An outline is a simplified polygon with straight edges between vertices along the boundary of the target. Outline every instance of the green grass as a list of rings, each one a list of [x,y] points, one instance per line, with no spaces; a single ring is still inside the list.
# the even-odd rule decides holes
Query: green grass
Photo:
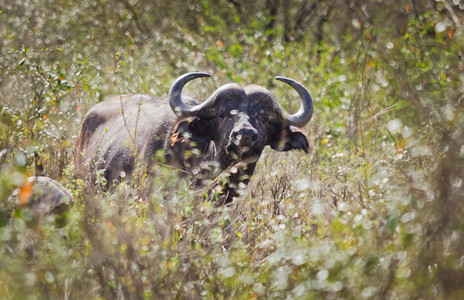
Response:
[[[299,36],[295,30],[292,42],[285,42],[281,24],[270,31],[267,16],[251,10],[247,20],[225,2],[203,1],[195,4],[130,2],[84,1],[77,8],[71,0],[52,3],[36,0],[20,4],[7,4],[0,14],[0,66],[0,294],[2,299],[95,299],[184,298],[245,299],[249,298],[340,299],[412,299],[460,299],[463,294],[463,205],[464,115],[462,91],[462,58],[463,32],[448,9],[429,11],[419,6],[416,13],[405,5],[381,4],[369,8],[370,23],[361,18],[363,28],[352,27],[352,20],[343,20],[345,9],[336,5],[324,27],[322,41],[309,34]],[[132,184],[124,184],[111,193],[88,189],[74,177],[73,144],[85,113],[90,107],[108,96],[127,93],[143,93],[166,97],[173,79],[189,71],[209,71],[214,78],[190,83],[185,93],[204,100],[214,89],[228,82],[267,86],[285,110],[293,113],[298,109],[299,99],[291,89],[273,79],[278,74],[303,82],[315,99],[315,114],[304,130],[310,140],[310,153],[282,153],[266,148],[243,196],[228,207],[216,207],[209,199],[210,190],[195,190],[170,167],[156,166],[154,178],[139,178]],[[77,197],[66,213],[65,227],[52,215],[39,220],[28,207],[12,206],[7,198],[33,174],[42,174],[60,181]],[[154,182],[153,192],[146,194],[146,181]],[[463,10],[452,4],[451,11],[460,16]],[[317,27],[307,23],[306,32],[315,32]],[[443,21],[447,30],[434,26]]]

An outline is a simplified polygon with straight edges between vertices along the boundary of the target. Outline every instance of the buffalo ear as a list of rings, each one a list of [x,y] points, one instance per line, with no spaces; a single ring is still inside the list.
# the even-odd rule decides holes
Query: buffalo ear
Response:
[[[309,143],[307,138],[305,134],[294,126],[287,126],[273,135],[269,144],[271,148],[280,151],[298,150],[299,149],[303,150],[306,153],[308,153],[309,147]]]
[[[172,146],[178,142],[185,142],[189,140],[197,143],[198,144],[204,144],[210,141],[211,126],[211,122],[212,121],[196,117],[195,118],[182,120],[175,125],[171,138],[170,142]]]
[[[193,134],[204,135],[209,135],[211,127],[210,121],[197,117],[193,119],[188,121],[188,127],[189,131]]]

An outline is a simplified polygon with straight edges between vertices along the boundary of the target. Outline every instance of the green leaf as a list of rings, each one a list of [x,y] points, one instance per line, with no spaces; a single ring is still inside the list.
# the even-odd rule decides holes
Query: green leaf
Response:
[[[386,233],[390,235],[394,233],[396,229],[398,222],[398,220],[395,216],[391,216],[388,220],[385,227]]]
[[[24,64],[26,59],[24,58],[19,62],[18,67],[21,68]]]
[[[407,106],[408,106],[408,102],[406,101],[400,101],[396,103],[395,108],[397,110],[399,110]]]

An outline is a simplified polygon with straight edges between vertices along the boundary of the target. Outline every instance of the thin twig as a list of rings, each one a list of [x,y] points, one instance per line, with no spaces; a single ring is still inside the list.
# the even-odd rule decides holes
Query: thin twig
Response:
[[[452,19],[456,26],[460,29],[462,29],[462,25],[459,19],[453,10],[451,6],[446,0],[442,0],[442,2],[450,14]]]
[[[142,100],[139,101],[139,102],[137,114],[136,123],[134,131],[134,150],[136,145],[135,144],[137,133],[138,125],[140,114],[142,102]]]
[[[120,100],[121,110],[121,114],[123,118],[124,125],[128,133],[134,147],[135,150],[135,140],[132,136],[129,128],[127,124],[124,112],[123,104],[122,99],[121,91],[119,91]]]

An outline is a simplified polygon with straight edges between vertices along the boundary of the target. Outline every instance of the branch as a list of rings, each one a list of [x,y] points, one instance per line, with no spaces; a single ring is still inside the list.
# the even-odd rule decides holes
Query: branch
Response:
[[[146,26],[142,26],[142,23],[140,23],[138,15],[134,7],[134,6],[131,5],[128,0],[122,0],[123,3],[126,9],[131,13],[132,17],[133,18],[137,29],[143,34],[147,34],[148,32],[148,30],[144,27]]]
[[[241,5],[238,1],[234,0],[226,0],[233,5],[239,14],[241,14],[242,10],[242,6]]]

